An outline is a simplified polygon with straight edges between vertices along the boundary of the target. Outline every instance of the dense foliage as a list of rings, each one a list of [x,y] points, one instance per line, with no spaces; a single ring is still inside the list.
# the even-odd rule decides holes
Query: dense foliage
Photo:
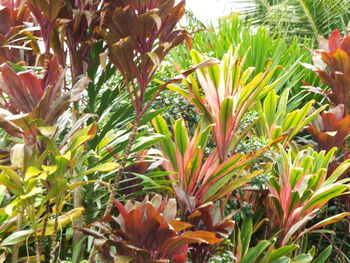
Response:
[[[14,262],[97,262],[132,263],[153,262],[195,263],[216,262],[300,262],[350,262],[349,220],[350,210],[349,188],[350,82],[350,35],[344,34],[349,16],[346,1],[321,1],[315,10],[315,1],[264,1],[265,5],[256,4],[253,9],[246,9],[242,17],[236,14],[220,19],[217,28],[200,22],[185,10],[185,1],[163,0],[0,0],[0,227],[0,263]],[[286,8],[283,24],[275,20],[263,22]],[[300,17],[291,20],[290,7]],[[185,25],[178,25],[184,17],[190,22]],[[299,23],[306,19],[311,24],[303,26]]]

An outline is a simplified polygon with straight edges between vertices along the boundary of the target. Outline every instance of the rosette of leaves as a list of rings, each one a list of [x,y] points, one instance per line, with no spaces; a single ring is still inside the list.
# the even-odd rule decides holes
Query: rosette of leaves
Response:
[[[181,43],[184,39],[188,38],[188,33],[184,30],[175,30],[174,28],[185,12],[185,0],[175,5],[175,2],[170,0],[160,1],[143,1],[129,0],[127,1],[106,1],[102,15],[101,27],[99,29],[100,34],[107,42],[109,47],[108,56],[112,62],[122,75],[137,115],[144,111],[144,106],[146,90],[160,64],[169,51]]]
[[[280,247],[276,247],[276,238],[272,238],[269,240],[259,240],[256,245],[252,246],[255,240],[254,234],[262,225],[263,220],[253,225],[253,221],[250,217],[246,217],[240,226],[236,228],[231,240],[233,248],[231,257],[233,257],[232,262],[237,263],[253,263],[257,262],[262,263],[293,262],[304,263],[313,262],[322,263],[326,262],[332,251],[332,247],[331,245],[322,251],[319,251],[318,256],[315,247],[313,247],[306,252],[306,247],[300,249],[299,245],[295,244],[290,244]]]
[[[312,51],[313,65],[303,64],[306,67],[313,70],[318,76],[322,82],[328,86],[330,90],[323,90],[317,87],[305,87],[314,92],[322,94],[330,102],[331,106],[330,110],[324,113],[313,122],[308,129],[317,143],[320,149],[329,150],[333,147],[337,147],[341,149],[344,154],[347,152],[345,139],[350,135],[350,121],[349,117],[350,111],[350,36],[346,35],[342,40],[339,30],[334,30],[328,40],[324,38],[319,38],[320,49]]]
[[[330,164],[333,161],[336,148],[332,148],[327,154],[326,151],[316,152],[310,148],[300,151],[296,153],[291,150],[286,152],[280,144],[280,154],[276,160],[276,168],[275,175],[269,180],[268,187],[270,191],[271,201],[268,206],[268,215],[270,219],[272,229],[278,231],[282,231],[279,237],[278,245],[283,246],[290,243],[311,231],[319,228],[339,221],[350,214],[346,212],[329,217],[307,228],[307,223],[315,217],[322,207],[326,206],[331,199],[341,196],[349,190],[348,179],[340,179],[350,166],[350,160],[347,160],[342,163],[327,177],[327,171]]]
[[[203,151],[206,147],[213,124],[202,130],[199,126],[191,139],[183,120],[179,119],[173,125],[174,134],[173,138],[163,117],[157,116],[153,121],[156,132],[165,136],[165,138],[159,145],[164,157],[166,158],[162,165],[166,170],[175,173],[169,175],[170,179],[179,182],[174,185],[174,189],[178,196],[184,205],[184,209],[189,212],[193,212],[198,207],[208,202],[214,202],[226,197],[235,189],[243,185],[251,179],[258,175],[261,171],[256,171],[245,173],[244,168],[248,168],[250,163],[263,153],[267,148],[248,154],[237,153],[220,164],[217,148],[206,157]]]
[[[92,224],[98,226],[104,230],[103,234],[88,228],[80,229],[87,234],[94,236],[95,246],[104,262],[136,262],[140,263],[145,262],[168,262],[171,260],[178,263],[186,262],[188,249],[188,245],[194,243],[216,244],[221,241],[214,233],[203,231],[185,231],[193,225],[176,219],[177,209],[177,205],[175,199],[163,200],[160,196],[156,196],[149,201],[147,196],[141,203],[128,201],[123,206],[119,201],[115,201],[114,203],[120,214],[117,218],[109,215],[103,219]],[[114,246],[115,250],[110,249]]]
[[[342,40],[339,30],[334,30],[329,39],[321,38],[319,40],[320,49],[312,51],[313,65],[303,64],[305,66],[311,69],[316,73],[323,83],[327,85],[330,89],[329,91],[325,91],[319,88],[311,87],[307,87],[312,90],[325,96],[334,107],[340,104],[344,104],[344,115],[350,114],[350,40],[350,36],[346,35]]]
[[[290,142],[294,136],[304,129],[313,119],[317,118],[320,112],[328,106],[325,105],[312,112],[312,105],[316,102],[312,100],[307,103],[300,109],[295,109],[296,105],[288,105],[289,95],[290,90],[286,89],[279,97],[274,89],[270,91],[262,102],[256,103],[255,107],[258,111],[260,119],[255,123],[255,129],[260,136],[271,139],[275,139],[282,134],[288,132],[286,139],[286,142]]]
[[[57,58],[53,57],[44,76],[40,79],[30,71],[15,72],[9,65],[5,63],[0,66],[0,79],[1,85],[0,89],[1,105],[0,127],[7,131],[9,135],[16,137],[24,138],[26,144],[33,144],[36,140],[36,135],[38,134],[37,127],[48,125],[51,126],[56,124],[58,120],[67,109],[70,103],[79,99],[81,94],[90,80],[86,77],[82,77],[70,91],[64,92],[64,70],[59,66]]]
[[[170,173],[169,176],[173,182],[173,188],[180,207],[182,219],[192,224],[194,229],[214,232],[217,236],[226,237],[231,233],[234,225],[231,214],[224,216],[221,209],[233,191],[243,186],[253,178],[262,173],[262,170],[253,170],[250,165],[271,146],[269,145],[260,150],[245,154],[241,153],[237,153],[221,163],[218,150],[214,149],[209,155],[205,155],[204,150],[206,147],[213,125],[211,125],[202,130],[199,125],[191,139],[183,120],[179,119],[173,124],[173,137],[170,132],[165,120],[160,115],[153,119],[153,124],[157,133],[162,134],[166,138],[159,145],[165,159],[162,164],[163,168]],[[207,262],[213,254],[216,249],[212,246],[210,247],[204,244],[192,245],[193,249],[192,252],[193,262]]]
[[[332,108],[328,111],[324,111],[313,120],[311,124],[306,130],[311,133],[312,137],[317,143],[317,147],[322,150],[330,151],[333,147],[337,147],[339,149],[344,153],[348,153],[347,146],[347,139],[350,133],[350,115],[346,115],[345,118],[343,114],[344,104],[339,104],[336,108]]]
[[[169,86],[169,88],[177,92],[189,100],[203,116],[204,120],[211,124],[215,124],[211,130],[219,155],[221,163],[234,153],[238,144],[254,125],[255,121],[242,132],[238,132],[244,115],[262,98],[286,77],[283,75],[276,80],[271,82],[272,77],[279,67],[270,68],[270,66],[266,67],[265,71],[253,75],[254,68],[250,67],[244,71],[244,64],[246,56],[239,57],[239,47],[233,48],[232,45],[219,63],[205,68],[197,69],[198,83],[192,75],[185,82],[189,89],[179,87]],[[205,56],[193,49],[190,54],[195,64],[202,63],[206,60]]]

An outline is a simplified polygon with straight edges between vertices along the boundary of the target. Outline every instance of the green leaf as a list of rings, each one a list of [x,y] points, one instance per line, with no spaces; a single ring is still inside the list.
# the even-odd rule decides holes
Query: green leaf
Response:
[[[325,181],[324,185],[326,186],[331,184],[335,182],[341,175],[347,171],[350,166],[350,159],[348,159],[346,160],[336,168],[329,178]]]
[[[211,186],[205,195],[205,200],[210,201],[215,201],[221,198],[242,186],[263,172],[263,170],[259,170],[261,171],[255,171],[245,175],[236,177],[231,181],[227,184],[226,184],[229,179],[231,179],[231,175],[229,174]]]
[[[1,173],[0,176],[0,185],[3,185],[7,187],[9,191],[18,196],[22,194],[22,187],[20,184],[19,186],[14,184],[11,180],[9,180],[8,176],[4,175],[6,174]]]
[[[83,144],[91,139],[93,137],[90,135],[84,135],[82,136],[81,136],[75,139],[69,148],[70,151],[73,152],[79,147]]]
[[[20,230],[22,231],[17,231],[13,233],[6,238],[2,241],[1,246],[8,246],[17,244],[26,240],[30,234],[31,235],[33,232],[33,230]]]
[[[227,130],[232,123],[231,124],[230,119],[232,119],[233,105],[233,99],[229,97],[230,98],[225,98],[222,102],[220,108],[220,124],[222,129],[222,133],[225,134],[227,133]]]
[[[0,206],[2,202],[3,201],[6,194],[7,190],[6,186],[2,185],[0,185]]]
[[[291,189],[295,189],[294,188],[297,184],[303,175],[303,173],[304,169],[299,167],[292,167],[291,172],[290,170],[291,175],[290,173],[290,179]]]
[[[51,188],[44,197],[41,202],[44,203],[49,200],[52,199],[58,198],[59,196],[67,190],[69,189],[66,179],[62,178],[57,178],[55,182],[53,184]]]
[[[322,251],[319,255],[313,262],[314,263],[322,263],[326,262],[326,261],[329,257],[331,254],[332,250],[332,246],[330,244],[327,248]]]
[[[266,124],[267,127],[271,127],[275,122],[276,107],[278,98],[275,91],[273,90],[269,92],[264,101],[264,116],[266,120],[267,123]]]
[[[187,149],[187,147],[189,140],[186,127],[185,126],[184,121],[181,119],[180,119],[176,121],[174,125],[174,131],[175,141],[177,148],[183,157]]]
[[[47,137],[51,138],[55,133],[57,131],[57,127],[55,126],[52,126],[48,127],[39,127],[37,128],[40,133],[41,134],[46,137]]]
[[[62,215],[58,217],[58,230],[59,230],[71,223],[72,223],[73,220],[83,215],[84,209],[83,207],[78,207],[66,212]],[[49,236],[53,234],[55,229],[55,219],[51,219],[53,220],[49,220],[47,223],[45,234],[47,236]],[[37,235],[41,235],[42,234],[42,230],[37,231]],[[42,227],[42,224],[39,225]]]
[[[81,252],[83,248],[83,245],[87,237],[85,236],[73,247],[72,256],[72,262],[78,262],[78,259]],[[79,262],[82,263],[82,261]]]
[[[308,254],[302,254],[298,255],[294,258],[293,258],[292,262],[299,263],[307,263],[311,262],[312,258],[313,258],[312,255]]]
[[[348,186],[339,184],[336,184],[325,187],[316,192],[309,202],[304,206],[301,212],[301,214],[313,207],[315,207],[322,204],[335,197],[339,196],[345,191],[348,189]]]
[[[26,195],[21,195],[20,198],[22,200],[28,199],[29,198],[34,197],[42,193],[43,191],[43,189],[42,188],[34,187],[33,187],[30,192],[25,194]]]
[[[267,247],[271,244],[270,242],[266,240],[261,240],[256,247],[249,249],[248,253],[245,255],[243,257],[240,262],[241,263],[250,263],[257,262],[257,260]]]
[[[42,173],[43,171],[38,169],[38,168],[32,166],[28,168],[25,175],[24,180],[25,182],[29,180],[29,179]]]
[[[248,253],[241,259],[240,263],[248,263],[255,262],[264,251],[271,243],[270,242],[266,240],[263,240],[259,242],[259,243],[256,247],[249,249]]]
[[[20,177],[15,171],[8,167],[0,165],[0,169],[4,171],[6,175],[10,178],[10,180],[16,184],[17,186],[21,186],[22,184],[21,178]]]
[[[109,172],[115,170],[119,167],[119,164],[118,164],[114,162],[108,162],[101,164],[94,167],[88,170],[83,173],[84,175],[88,175],[97,172]]]
[[[344,218],[350,216],[350,212],[344,212],[330,217],[325,219],[314,225],[309,229],[307,230],[310,231],[324,226],[338,222]]]
[[[284,246],[280,248],[273,251],[269,259],[269,262],[271,263],[275,263],[274,261],[280,258],[289,254],[294,251],[294,250],[298,248],[298,245],[292,244],[290,245]]]
[[[241,234],[242,250],[242,255],[245,255],[247,252],[250,244],[253,228],[253,223],[251,218],[248,218],[243,221],[242,229],[241,230]]]
[[[214,125],[208,125],[204,130],[200,132],[196,141],[195,148],[197,148],[199,147],[203,149],[207,146],[207,142],[210,135],[210,133]]]
[[[172,141],[171,136],[172,136],[169,130],[165,120],[161,115],[157,115],[152,121],[152,123],[157,133],[161,134],[161,135],[165,136],[165,139],[160,143],[163,151],[169,159],[175,170],[177,168],[176,156],[174,142]]]
[[[165,139],[165,136],[160,134],[156,134],[154,135],[143,136],[139,138],[138,138],[134,144],[133,144],[131,152],[140,152],[146,149],[148,149],[155,144]]]

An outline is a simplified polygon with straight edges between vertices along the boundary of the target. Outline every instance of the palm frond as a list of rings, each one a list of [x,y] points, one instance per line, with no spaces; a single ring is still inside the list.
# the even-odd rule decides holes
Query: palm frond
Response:
[[[342,31],[346,31],[350,21],[350,0],[232,0],[233,3],[242,7],[238,10],[243,16],[253,24],[266,24],[272,31],[279,32],[282,30],[292,35],[296,35],[300,38],[310,38],[322,36],[328,36],[336,27]]]

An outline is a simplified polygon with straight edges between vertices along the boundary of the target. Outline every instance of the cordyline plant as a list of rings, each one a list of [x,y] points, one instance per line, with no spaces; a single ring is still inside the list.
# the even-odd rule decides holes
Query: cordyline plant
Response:
[[[59,13],[64,4],[63,0],[52,1],[40,0],[27,0],[26,3],[32,15],[35,19],[40,28],[42,40],[44,44],[44,68],[46,68],[50,60],[51,56],[51,40],[54,33],[54,29],[56,25]]]
[[[344,104],[344,115],[350,114],[350,41],[350,36],[346,35],[342,40],[339,30],[334,30],[332,34],[330,35],[329,40],[323,38],[319,39],[320,50],[312,51],[314,65],[302,64],[304,65],[312,70],[318,75],[322,82],[330,88],[330,91],[324,91],[318,88],[310,87],[312,90],[325,96],[334,107],[340,104]]]
[[[165,169],[170,172],[169,178],[175,182],[173,186],[174,191],[181,208],[181,217],[192,224],[194,229],[199,230],[199,229],[213,232],[222,237],[227,237],[233,229],[234,222],[230,219],[232,215],[223,217],[221,208],[217,201],[228,198],[234,190],[239,188],[261,173],[263,171],[255,171],[250,169],[249,165],[270,147],[268,146],[258,151],[245,154],[237,153],[221,163],[217,147],[206,157],[204,151],[207,147],[207,143],[213,124],[202,130],[198,127],[191,139],[189,136],[183,120],[179,120],[174,123],[173,130],[174,135],[173,139],[165,121],[161,116],[157,116],[153,121],[156,132],[165,136],[165,138],[160,144],[160,148],[166,160],[162,164]],[[212,255],[213,247],[202,245],[193,245],[192,254],[192,262],[207,262]],[[224,207],[224,201],[221,206]]]
[[[321,115],[317,116],[315,120],[312,121],[312,125],[308,126],[306,130],[310,132],[313,138],[317,143],[318,148],[322,150],[330,151],[334,146],[341,150],[344,154],[348,154],[347,145],[347,139],[350,134],[350,115],[346,115],[345,118],[343,114],[344,110],[344,104],[340,104],[337,106],[327,111],[322,112]]]
[[[79,77],[89,70],[96,62],[90,53],[92,49],[98,54],[101,50],[94,49],[100,38],[95,29],[100,23],[100,16],[99,1],[95,0],[77,1],[70,0],[66,1],[61,0],[55,1],[48,1],[37,0],[28,2],[31,11],[40,27],[44,42],[47,47],[45,50],[46,54],[49,47],[57,57],[61,66],[66,67],[69,58],[70,63],[69,67],[73,84],[77,81]],[[45,56],[49,58],[50,54]]]
[[[189,77],[189,81],[185,81],[189,88],[188,90],[178,87],[169,86],[170,88],[187,98],[203,115],[204,119],[211,124],[215,124],[212,129],[212,134],[215,141],[221,163],[226,160],[234,151],[239,142],[247,133],[252,128],[253,124],[249,125],[244,131],[239,132],[241,121],[243,117],[253,106],[282,80],[284,76],[271,83],[270,81],[275,72],[279,67],[271,69],[268,66],[264,72],[252,76],[254,69],[250,68],[244,71],[243,68],[245,57],[242,58],[238,56],[239,46],[234,50],[232,46],[224,56],[220,64],[197,70],[199,85],[192,76]],[[205,61],[205,57],[194,49],[191,53],[192,60],[197,64]]]
[[[69,176],[74,168],[75,164],[82,154],[84,146],[83,144],[94,136],[95,127],[91,126],[84,129],[78,132],[72,136],[71,141],[65,148],[61,154],[59,148],[55,145],[54,140],[45,136],[52,135],[58,130],[51,127],[39,127],[37,136],[45,145],[46,150],[41,154],[34,150],[31,154],[25,154],[24,156],[13,151],[11,155],[11,166],[0,166],[0,184],[5,186],[12,193],[15,199],[4,208],[10,220],[15,216],[20,217],[22,212],[26,217],[22,219],[24,225],[29,224],[30,228],[25,230],[20,230],[6,237],[1,244],[2,246],[23,245],[23,241],[28,239],[34,237],[36,257],[36,262],[40,262],[40,259],[43,252],[43,238],[46,236],[52,236],[51,245],[52,243],[51,257],[55,255],[57,238],[57,232],[74,219],[82,215],[83,209],[82,207],[66,212],[62,215],[63,209],[70,192],[75,186],[69,184]],[[50,215],[47,204],[51,204],[56,206],[55,211],[51,213],[56,217],[48,221]],[[85,140],[80,140],[83,135]]]
[[[66,111],[71,102],[75,102],[72,119],[72,126],[64,140],[60,142],[59,148],[62,148],[74,132],[80,129],[82,125],[91,115],[85,115],[79,119],[79,106],[77,101],[88,83],[88,79],[83,74],[92,67],[98,68],[99,60],[92,59],[101,49],[102,44],[95,45],[99,36],[94,28],[100,24],[100,14],[97,10],[102,7],[97,0],[77,1],[51,0],[29,0],[25,1],[5,0],[1,3],[0,61],[4,62],[9,60],[10,63],[1,65],[1,91],[2,101],[1,126],[12,136],[24,139],[25,147],[15,147],[17,152],[24,149],[26,155],[37,151],[41,154],[47,150],[47,145],[37,138],[43,133],[52,135],[52,144],[58,144],[57,137],[70,120]],[[24,70],[28,67],[44,66],[44,70],[37,74]],[[68,68],[71,72],[69,82],[63,68]],[[44,52],[39,48],[43,42]],[[93,55],[89,53],[94,46]],[[81,205],[74,203],[75,208]],[[10,68],[11,65],[17,72]],[[26,163],[23,168],[25,173]],[[12,255],[19,254],[15,251]],[[47,208],[50,202],[46,202]],[[13,261],[17,260],[15,255]],[[73,173],[77,173],[74,168]]]
[[[276,241],[273,237],[271,240],[260,240],[255,246],[251,246],[255,239],[252,239],[253,233],[261,226],[260,222],[253,226],[253,220],[249,217],[244,220],[241,226],[236,228],[234,235],[232,235],[233,255],[232,263],[246,263],[257,262],[261,263],[278,262],[301,262],[305,263],[312,262],[322,263],[326,262],[332,251],[331,245],[324,250],[314,259],[316,252],[314,247],[305,253],[300,253],[302,254],[295,253],[299,246],[295,244],[286,245],[278,248],[275,245]],[[298,254],[292,258],[292,254]]]
[[[350,118],[349,120],[350,112],[350,36],[346,35],[342,40],[339,30],[334,30],[328,40],[322,38],[319,40],[320,48],[319,50],[312,51],[314,65],[303,64],[312,70],[318,75],[322,82],[328,86],[331,90],[325,91],[316,87],[305,87],[310,90],[323,95],[331,103],[331,108],[328,112],[324,112],[308,129],[317,143],[320,149],[329,151],[332,147],[339,147],[347,159],[347,153],[346,140],[350,133]]]
[[[121,74],[127,91],[134,108],[135,114],[135,118],[128,142],[123,155],[120,168],[116,174],[114,182],[111,185],[109,199],[104,214],[106,217],[110,212],[112,207],[119,181],[122,177],[130,154],[131,148],[135,140],[138,129],[142,116],[146,112],[163,89],[169,84],[179,81],[189,74],[193,72],[196,68],[183,72],[181,76],[171,80],[160,86],[156,92],[146,104],[146,93],[151,82],[160,64],[171,49],[177,46],[184,40],[188,38],[188,33],[183,30],[175,30],[175,27],[185,12],[185,1],[182,1],[177,4],[172,0],[143,1],[133,0],[126,0],[124,1],[105,1],[101,13],[101,24],[98,31],[102,38],[107,42],[108,48],[107,54],[109,59]],[[202,67],[212,64],[213,60],[197,66]],[[106,62],[106,56],[102,53],[100,61]],[[94,262],[94,248],[90,258],[90,262]]]
[[[135,138],[142,115],[149,109],[155,99],[168,84],[179,81],[185,76],[193,72],[195,68],[182,73],[183,76],[171,80],[161,86],[150,100],[145,105],[145,98],[149,85],[152,80],[154,75],[160,64],[170,50],[180,44],[184,39],[188,38],[187,32],[183,30],[174,30],[176,25],[183,15],[185,11],[185,0],[177,4],[172,0],[156,1],[144,1],[128,0],[126,1],[106,1],[101,15],[102,17],[101,25],[98,31],[103,38],[107,41],[109,49],[108,56],[110,60],[122,75],[128,93],[135,110],[135,120],[133,126],[120,168],[115,178],[115,182],[112,184],[110,197],[105,212],[105,216],[108,215],[112,207],[117,185],[123,174],[130,151]],[[198,67],[205,67],[208,64],[204,63]]]
[[[283,246],[299,238],[304,234],[315,229],[337,222],[343,218],[350,215],[350,213],[342,213],[325,219],[306,229],[305,227],[309,221],[315,217],[322,207],[323,207],[332,199],[347,193],[349,188],[348,179],[339,179],[350,166],[350,160],[345,161],[336,168],[331,175],[327,178],[327,169],[333,158],[337,148],[333,148],[327,153],[324,151],[316,152],[310,148],[294,154],[291,149],[286,152],[280,144],[280,154],[276,160],[276,174],[269,181],[268,185],[271,195],[271,202],[267,213],[269,217],[272,228],[278,231],[282,231],[279,237],[278,245]]]
[[[37,23],[40,27],[40,31],[45,47],[45,51],[44,55],[45,59],[44,67],[47,68],[47,62],[51,55],[51,51],[57,58],[59,64],[70,72],[70,77],[65,79],[65,83],[70,83],[68,89],[77,84],[82,75],[87,74],[92,81],[89,84],[87,90],[90,96],[95,84],[97,78],[96,73],[100,65],[98,57],[103,48],[103,44],[99,36],[96,31],[96,27],[100,25],[100,10],[101,8],[100,1],[94,0],[75,1],[73,0],[66,1],[62,0],[48,1],[28,1],[28,4]],[[81,115],[81,111],[79,108],[79,100],[73,103],[72,120],[73,125],[77,124]],[[79,187],[74,190],[74,207],[78,207],[82,206],[82,188]],[[76,246],[82,238],[82,232],[76,231],[73,236],[73,246]],[[83,227],[83,220],[80,218],[74,221],[74,226]],[[88,105],[95,105],[90,99]],[[96,96],[99,93],[95,91]]]
[[[46,70],[53,54],[57,56],[60,65],[65,68],[69,64],[73,84],[78,80],[77,78],[85,73],[96,62],[90,55],[91,48],[97,43],[100,38],[95,29],[100,23],[100,10],[99,1],[93,0],[81,1],[47,0],[28,0],[24,1],[10,0],[0,0],[1,11],[2,27],[0,31],[0,62],[11,61],[11,62],[29,66],[43,66]],[[39,49],[42,42],[44,50]],[[68,59],[72,63],[67,63]],[[101,50],[97,51],[97,55]]]
[[[207,145],[207,141],[213,126],[209,126],[202,131],[198,128],[195,132],[194,136],[190,139],[183,120],[179,120],[174,123],[174,139],[171,138],[171,134],[164,119],[160,115],[152,121],[156,131],[167,138],[160,143],[160,147],[166,160],[163,163],[163,167],[170,172],[177,172],[169,175],[172,180],[179,181],[175,184],[174,189],[178,196],[178,199],[182,201],[185,210],[191,213],[198,207],[209,202],[215,202],[227,196],[235,189],[241,186],[260,173],[256,171],[251,173],[246,174],[244,170],[249,167],[249,164],[265,151],[267,147],[259,151],[247,154],[237,153],[220,164],[217,148],[205,158],[204,151]]]
[[[149,201],[147,196],[144,201],[140,203],[133,203],[129,201],[123,206],[120,202],[116,201],[114,203],[120,214],[117,218],[110,215],[99,221],[92,224],[105,230],[103,234],[88,228],[80,229],[87,234],[95,237],[95,245],[100,253],[101,259],[105,262],[133,262],[137,263],[156,262],[168,262],[185,263],[187,259],[188,245],[194,243],[203,243],[212,245],[221,241],[214,233],[203,231],[186,231],[192,225],[176,219],[177,209],[177,205],[175,199],[163,200],[160,196],[156,196]],[[113,246],[116,250],[110,250]]]
[[[261,104],[259,101],[255,106],[259,114],[260,118],[255,125],[255,129],[259,135],[273,140],[282,134],[288,132],[285,142],[290,142],[295,135],[297,134],[317,116],[321,111],[327,107],[327,105],[323,106],[318,109],[311,112],[312,106],[315,102],[314,100],[308,102],[300,109],[289,109],[288,102],[289,89],[286,89],[280,96],[276,94],[276,90],[271,90]]]
[[[36,40],[32,32],[25,30],[26,27],[23,22],[32,22],[29,11],[27,6],[22,4],[22,1],[18,0],[0,0],[0,64],[9,61],[22,64],[28,62],[32,65],[34,65],[36,61],[36,53],[39,53],[39,48]],[[22,47],[26,45],[26,49]]]
[[[69,92],[63,92],[64,71],[59,65],[56,57],[53,57],[49,64],[48,69],[42,79],[38,79],[38,77],[29,71],[25,71],[17,73],[7,64],[5,63],[0,66],[0,78],[1,84],[0,91],[0,95],[2,99],[0,107],[3,109],[0,118],[0,126],[12,136],[17,137],[23,137],[26,144],[33,145],[36,141],[38,123],[34,120],[41,120],[47,125],[51,126],[55,125],[59,118],[68,107],[70,102],[79,100],[81,94],[87,85],[89,81],[87,77],[83,77]]]

